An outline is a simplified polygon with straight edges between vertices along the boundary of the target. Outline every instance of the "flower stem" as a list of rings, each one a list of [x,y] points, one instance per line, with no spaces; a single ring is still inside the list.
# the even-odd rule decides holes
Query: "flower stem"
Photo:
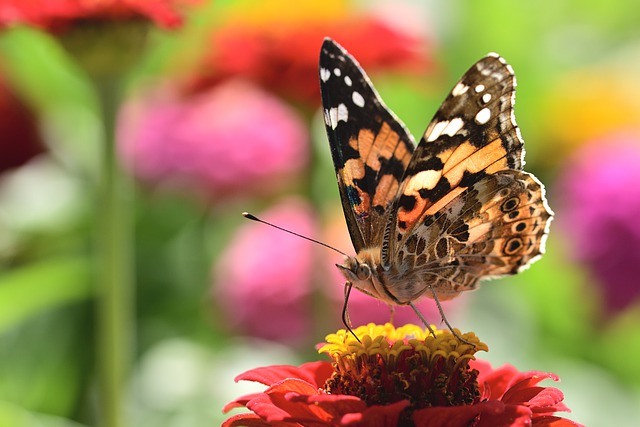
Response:
[[[95,210],[98,237],[97,264],[98,279],[97,310],[97,368],[99,383],[99,418],[103,427],[122,427],[126,425],[123,407],[123,393],[134,342],[133,299],[133,270],[131,260],[133,246],[131,208],[131,191],[129,183],[119,167],[116,154],[115,133],[116,116],[120,98],[121,80],[116,77],[95,79],[102,113],[105,139],[99,191],[99,200]]]

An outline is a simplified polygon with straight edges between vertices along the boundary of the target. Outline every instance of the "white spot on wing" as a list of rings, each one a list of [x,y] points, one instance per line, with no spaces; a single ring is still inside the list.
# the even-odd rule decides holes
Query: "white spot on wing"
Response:
[[[442,171],[430,170],[425,170],[427,171],[422,171],[410,178],[408,183],[403,193],[409,195],[417,193],[420,189],[432,189],[435,187],[442,175]]]
[[[329,122],[329,124],[334,131],[337,126],[338,122],[337,116],[338,118],[338,111],[335,107],[328,110]]]
[[[490,93],[487,93],[482,96],[482,100],[484,103],[488,103],[491,99],[492,97]]]
[[[451,92],[453,96],[458,96],[463,94],[466,93],[469,88],[469,87],[460,82],[456,84],[456,85]]]
[[[352,86],[352,81],[350,77],[349,76],[345,76],[344,79],[345,84],[348,86]]]
[[[341,70],[339,68],[335,68],[333,71],[336,76],[340,76],[341,74]]]
[[[365,99],[363,97],[359,92],[355,91],[352,94],[352,99],[355,105],[359,107],[364,107],[365,103]]]
[[[460,118],[458,117],[451,120],[442,131],[441,134],[449,135],[450,136],[454,136],[464,125],[464,121]]]
[[[325,68],[321,68],[320,71],[320,77],[323,82],[327,82],[329,79],[331,74],[329,70]]]
[[[446,120],[436,123],[431,131],[426,138],[427,142],[431,142],[435,140],[441,135],[443,130],[446,128],[449,123],[450,122]]]
[[[341,103],[336,107],[330,109],[328,113],[331,128],[335,130],[338,125],[339,121],[347,122],[348,118],[348,110],[345,104]],[[326,111],[325,114],[326,116]]]
[[[482,84],[480,84],[476,86],[474,90],[475,90],[476,93],[479,93],[485,90],[485,86]]]
[[[475,122],[480,125],[486,124],[489,120],[491,117],[491,113],[489,109],[488,108],[484,108],[478,112],[475,117]]]

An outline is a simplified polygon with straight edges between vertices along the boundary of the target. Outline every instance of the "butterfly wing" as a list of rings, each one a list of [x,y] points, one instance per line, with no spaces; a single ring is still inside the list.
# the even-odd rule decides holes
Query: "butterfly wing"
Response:
[[[381,244],[390,205],[395,197],[414,150],[414,141],[407,129],[385,105],[371,84],[366,74],[354,58],[335,42],[327,37],[322,46],[319,64],[320,81],[324,118],[345,216],[354,247],[358,251],[369,246]]]
[[[490,54],[473,65],[454,87],[437,112],[424,134],[408,167],[397,198],[394,202],[395,217],[388,222],[389,234],[395,229],[393,236],[383,245],[382,262],[388,266],[392,261],[393,256],[411,234],[422,218],[435,213],[446,204],[460,195],[464,190],[488,175],[504,169],[522,170],[524,152],[522,140],[513,113],[515,79],[511,67],[498,55]]]
[[[538,258],[544,250],[544,245],[552,213],[546,203],[542,184],[532,175],[522,171],[512,170],[503,170],[487,176],[471,186],[433,215],[427,215],[413,231],[396,255],[393,270],[398,272],[394,294],[399,301],[406,302],[416,299],[430,287],[438,296],[439,300],[447,300],[466,290],[474,289],[481,278],[514,274],[524,269]],[[399,278],[407,275],[412,279],[404,280]]]
[[[531,175],[523,171],[524,146],[513,113],[515,79],[511,67],[499,56],[490,54],[473,65],[455,86],[436,114],[421,140],[408,167],[393,207],[394,216],[387,224],[389,239],[383,242],[382,261],[384,267],[398,271],[398,285],[394,292],[400,301],[411,301],[430,287],[442,298],[449,298],[466,289],[472,289],[480,278],[515,273],[533,262],[544,249],[545,239],[552,213],[546,202],[543,186]],[[410,271],[416,275],[416,280],[399,280]]]

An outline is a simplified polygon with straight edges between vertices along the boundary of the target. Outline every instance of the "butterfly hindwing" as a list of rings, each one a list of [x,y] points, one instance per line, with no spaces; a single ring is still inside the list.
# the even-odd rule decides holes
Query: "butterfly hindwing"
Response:
[[[524,152],[523,143],[513,113],[515,79],[512,69],[502,58],[495,54],[489,54],[471,67],[453,88],[435,115],[423,136],[408,167],[397,198],[394,202],[395,217],[388,225],[394,236],[383,249],[383,264],[389,265],[393,255],[424,217],[435,213],[450,201],[461,195],[469,186],[498,171],[508,169],[522,170]]]
[[[414,150],[414,140],[405,127],[385,105],[371,84],[367,76],[355,59],[331,39],[325,39],[321,51],[319,69],[324,118],[337,177],[344,212],[354,247],[358,251],[373,244],[380,245],[391,202],[395,199],[399,186]]]
[[[416,298],[430,286],[442,301],[451,298],[463,291],[475,288],[479,280],[483,278],[514,274],[525,268],[543,252],[551,216],[551,212],[546,204],[543,187],[535,177],[523,171],[505,170],[487,176],[471,186],[433,215],[427,215],[406,240],[398,251],[394,264],[399,272],[395,294],[400,301],[410,301]],[[415,276],[413,280],[400,280],[401,275],[406,276],[408,270]]]

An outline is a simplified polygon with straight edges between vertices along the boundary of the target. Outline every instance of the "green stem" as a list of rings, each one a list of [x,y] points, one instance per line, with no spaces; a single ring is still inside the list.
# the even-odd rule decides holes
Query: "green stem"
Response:
[[[116,116],[120,98],[121,84],[120,79],[104,78],[96,83],[102,111],[105,140],[98,203],[95,207],[98,241],[97,256],[98,272],[97,333],[97,364],[100,392],[98,417],[102,426],[109,427],[122,427],[126,426],[123,408],[124,390],[134,343],[133,298],[133,270],[131,261],[133,249],[131,205],[132,201],[130,184],[120,169],[116,154],[115,134]]]

